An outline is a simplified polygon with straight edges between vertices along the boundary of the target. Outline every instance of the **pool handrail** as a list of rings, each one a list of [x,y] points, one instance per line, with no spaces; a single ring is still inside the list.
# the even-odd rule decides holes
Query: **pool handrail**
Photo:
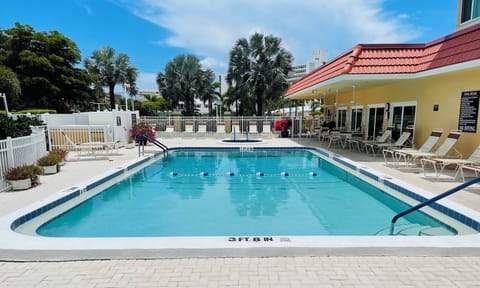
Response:
[[[143,134],[142,136],[151,143],[162,149],[162,152],[163,150],[165,156],[168,156],[168,147],[156,139],[154,139],[147,134]]]
[[[445,192],[412,207],[404,211],[399,213],[392,218],[391,222],[390,231],[389,235],[393,235],[394,230],[394,226],[397,220],[402,217],[413,212],[433,203],[452,194],[462,190],[467,187],[480,182],[480,177],[478,177],[471,180],[465,182],[453,188],[448,190]]]

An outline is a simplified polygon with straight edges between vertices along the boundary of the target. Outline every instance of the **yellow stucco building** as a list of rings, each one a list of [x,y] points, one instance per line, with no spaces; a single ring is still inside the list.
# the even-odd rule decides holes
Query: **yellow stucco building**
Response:
[[[410,125],[414,127],[414,144],[420,147],[434,128],[442,128],[445,132],[439,143],[446,137],[449,131],[456,129],[464,131],[454,148],[467,158],[480,143],[480,131],[478,126],[480,89],[480,0],[459,0],[457,23],[457,30],[451,34],[426,44],[359,44],[291,85],[284,96],[293,99],[321,99],[324,104],[325,121],[334,120],[338,129],[353,130],[361,130],[366,138],[374,138],[388,126],[394,126],[394,135],[398,135]]]

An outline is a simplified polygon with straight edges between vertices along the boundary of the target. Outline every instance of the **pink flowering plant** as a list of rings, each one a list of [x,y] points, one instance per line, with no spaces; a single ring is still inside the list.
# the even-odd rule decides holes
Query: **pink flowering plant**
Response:
[[[152,126],[144,122],[140,122],[134,125],[133,125],[130,131],[130,136],[132,140],[138,141],[139,137],[146,134],[151,138],[155,138],[155,133]]]

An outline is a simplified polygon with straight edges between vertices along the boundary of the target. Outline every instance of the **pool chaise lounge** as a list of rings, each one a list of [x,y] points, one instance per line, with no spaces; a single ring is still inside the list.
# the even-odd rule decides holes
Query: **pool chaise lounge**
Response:
[[[358,141],[357,146],[359,146],[361,150],[362,148],[368,155],[369,151],[369,148],[368,150],[367,146],[376,144],[385,143],[389,143],[392,135],[393,127],[389,126],[382,135],[377,138],[379,139],[373,140],[356,140],[352,139],[351,141]]]
[[[480,144],[473,153],[472,153],[468,159],[446,158],[437,158],[437,157],[421,159],[422,168],[425,176],[426,176],[426,168],[427,164],[431,164],[434,170],[435,176],[438,177],[441,175],[446,167],[452,165],[456,165],[455,169],[457,173],[454,175],[456,176],[460,173],[463,181],[465,181],[462,168],[463,166],[467,166],[464,168],[475,172],[476,170],[480,169],[478,165],[480,165]]]
[[[430,152],[438,141],[443,133],[443,129],[439,128],[434,128],[430,135],[427,139],[419,149],[408,148],[398,149],[384,149],[383,151],[385,162],[387,163],[388,154],[390,155],[394,162],[393,163],[398,166],[401,158],[405,158],[405,162],[407,162],[406,153],[424,152]]]
[[[461,158],[462,156],[458,151],[454,149],[454,146],[463,132],[456,130],[450,132],[445,140],[439,147],[435,152],[410,151],[397,152],[398,157],[404,158],[406,165],[416,165],[417,161],[425,158],[434,158],[432,157],[441,158],[446,158],[448,154],[452,149],[456,151],[456,154],[451,158]]]
[[[372,153],[373,156],[375,156],[377,152],[382,151],[385,149],[387,150],[392,149],[399,149],[403,147],[410,137],[411,136],[411,132],[403,132],[401,136],[398,138],[396,142],[392,143],[378,143],[366,144],[364,148],[368,151],[370,149]]]

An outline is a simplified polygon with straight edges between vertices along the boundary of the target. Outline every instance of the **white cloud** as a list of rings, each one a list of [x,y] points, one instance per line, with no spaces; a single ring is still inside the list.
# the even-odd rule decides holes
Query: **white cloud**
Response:
[[[238,38],[249,37],[254,31],[281,37],[283,46],[294,54],[296,64],[312,60],[313,50],[326,49],[330,59],[359,43],[401,43],[417,38],[421,33],[401,21],[408,15],[401,14],[392,16],[392,12],[382,10],[382,0],[296,0],[247,0],[237,1],[215,0],[140,0],[136,1],[132,0],[129,5],[135,15],[171,31],[172,35],[167,39],[158,39],[161,43],[189,49],[199,56],[205,66],[219,72],[225,72],[228,65],[228,54]]]

